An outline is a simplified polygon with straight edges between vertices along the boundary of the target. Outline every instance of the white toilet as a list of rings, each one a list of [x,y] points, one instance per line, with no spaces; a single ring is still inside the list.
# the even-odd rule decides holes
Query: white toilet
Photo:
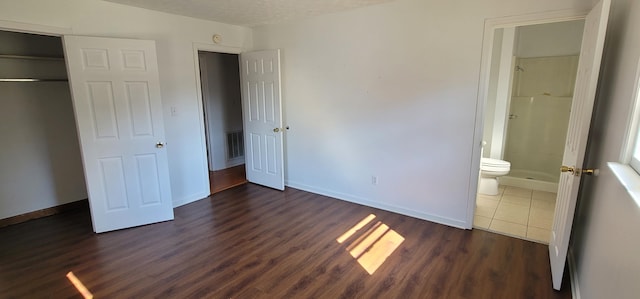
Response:
[[[486,158],[481,158],[480,173],[480,177],[478,189],[478,193],[488,195],[498,195],[498,182],[497,177],[505,175],[509,173],[510,169],[510,163],[506,161],[496,159]]]

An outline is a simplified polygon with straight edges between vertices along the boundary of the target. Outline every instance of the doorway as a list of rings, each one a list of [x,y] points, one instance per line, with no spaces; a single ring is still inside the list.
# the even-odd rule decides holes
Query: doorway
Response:
[[[198,51],[198,63],[200,71],[200,82],[202,95],[205,130],[205,136],[207,148],[207,160],[211,195],[219,192],[246,183],[244,139],[242,108],[240,85],[239,60],[238,54],[233,54],[204,51]]]
[[[581,45],[584,20],[566,21],[495,29],[492,49],[484,117],[483,144],[482,157],[503,160],[511,163],[509,174],[498,178],[499,186],[498,195],[477,194],[473,227],[533,241],[548,244],[552,228],[559,177],[559,171],[562,161]]]
[[[44,216],[84,205],[87,198],[87,192],[76,126],[61,37],[0,30],[0,92],[3,102],[3,108],[0,112],[0,134],[6,144],[0,151],[0,219],[12,224]]]
[[[120,39],[70,35],[69,29],[9,22],[3,24],[2,63],[2,94],[13,109],[2,110],[7,114],[2,120],[16,122],[3,125],[2,134],[8,136],[2,163],[8,165],[1,177],[3,185],[0,209],[8,222],[12,224],[77,208],[86,208],[84,198],[89,201],[93,231],[97,233],[173,219],[173,213],[164,138],[155,42],[147,40]]]

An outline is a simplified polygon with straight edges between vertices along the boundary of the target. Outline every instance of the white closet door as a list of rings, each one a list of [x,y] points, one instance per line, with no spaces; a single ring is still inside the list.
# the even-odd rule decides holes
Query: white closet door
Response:
[[[82,153],[94,231],[98,233],[173,219],[173,211],[163,125],[157,61],[154,41],[75,36],[64,36],[64,43],[73,101]]]

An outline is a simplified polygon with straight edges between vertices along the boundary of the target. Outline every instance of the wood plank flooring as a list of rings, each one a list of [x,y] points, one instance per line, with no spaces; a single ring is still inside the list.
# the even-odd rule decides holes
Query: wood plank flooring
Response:
[[[7,226],[16,224],[24,222],[31,220],[49,216],[78,209],[88,209],[88,199],[81,200],[64,204],[27,213],[7,218],[0,219],[0,228]]]
[[[213,194],[247,183],[246,177],[245,164],[240,165],[216,171],[210,171],[209,174],[210,188],[211,194]]]
[[[250,184],[245,184],[214,195],[206,199],[175,209],[175,220],[167,222],[101,234],[93,234],[88,210],[69,212],[10,226],[0,229],[0,298],[54,298],[81,297],[65,276],[71,270],[97,298],[571,298],[568,281],[561,292],[552,291],[547,249],[544,245],[479,230],[466,231],[321,196],[290,188],[283,192]],[[383,252],[391,250],[383,236],[366,242],[382,226],[388,232],[393,231],[405,239],[370,276],[351,253],[359,244],[372,243],[365,252],[356,256],[360,259],[370,252]],[[375,218],[357,230],[352,228],[372,213]],[[336,240],[350,230],[356,232],[340,243]]]

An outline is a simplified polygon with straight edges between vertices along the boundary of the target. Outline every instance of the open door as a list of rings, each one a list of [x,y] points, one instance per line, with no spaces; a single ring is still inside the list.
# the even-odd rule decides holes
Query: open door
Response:
[[[247,181],[280,190],[284,190],[283,139],[284,130],[282,122],[282,117],[280,75],[280,50],[267,50],[265,51],[248,52],[240,54],[241,89],[243,117],[245,137],[245,160]]]
[[[165,146],[158,72],[154,41],[72,36],[64,36],[64,46],[81,149],[94,231],[98,233],[173,219],[173,214],[167,157]]]
[[[574,214],[580,183],[580,177],[583,172],[582,165],[584,158],[598,80],[608,18],[610,6],[610,0],[601,0],[587,16],[585,24],[574,94],[563,160],[563,173],[560,178],[554,218],[549,247],[551,269],[554,289],[559,290],[561,286]]]

